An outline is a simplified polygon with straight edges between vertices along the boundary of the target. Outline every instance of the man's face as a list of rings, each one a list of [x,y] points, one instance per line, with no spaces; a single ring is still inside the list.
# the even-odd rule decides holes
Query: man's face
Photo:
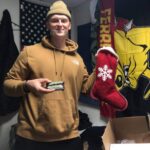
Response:
[[[53,15],[49,18],[47,26],[50,31],[51,36],[56,37],[66,37],[68,34],[68,32],[71,28],[71,24],[69,18],[67,17],[68,16],[55,14]]]

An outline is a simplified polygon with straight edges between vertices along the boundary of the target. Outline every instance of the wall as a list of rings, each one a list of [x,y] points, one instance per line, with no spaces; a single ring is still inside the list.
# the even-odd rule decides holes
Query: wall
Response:
[[[89,4],[89,0],[88,0],[80,6],[77,7],[72,10],[73,19],[72,24],[72,30],[73,28],[71,35],[73,40],[77,41],[77,26],[80,25],[90,22]],[[11,126],[17,122],[17,114],[14,113],[6,117],[0,117],[0,150],[9,150],[9,146],[8,148],[9,142],[9,134]],[[16,23],[17,24],[19,24],[19,0],[0,0],[0,17],[1,19],[2,15],[4,9],[8,9],[10,13],[12,21]],[[79,108],[82,112],[87,113],[90,119],[90,120],[93,124],[94,125],[104,125],[106,124],[106,120],[105,120],[101,117],[99,113],[99,109],[90,106],[82,103],[79,103]],[[16,46],[17,44],[18,49],[20,49],[20,35],[19,31],[14,31],[14,35]],[[14,29],[17,29],[15,28],[17,27],[13,26]]]
[[[71,11],[73,17],[72,22],[72,28],[73,26],[72,30],[73,28],[72,33],[72,39],[76,41],[77,41],[77,26],[80,25],[85,24],[89,22],[90,22],[90,17],[89,8],[90,0],[87,0],[79,6],[75,8]]]
[[[74,8],[73,12],[74,18],[74,32],[73,30],[75,37],[74,39],[76,39],[77,35],[77,26],[89,23],[91,22],[90,5],[90,1],[93,1],[91,0],[87,0],[79,6],[75,8]],[[96,107],[96,108],[89,105],[88,104],[79,102],[79,109],[83,112],[88,114],[90,120],[93,124],[95,126],[101,126],[106,125],[107,120],[101,116],[100,117],[100,112],[98,107]]]
[[[19,0],[12,0],[14,1],[10,0],[0,0],[0,20],[1,20],[3,13],[4,10],[7,9],[8,9],[9,13],[10,13],[12,22],[17,23],[15,24],[19,24],[19,15],[20,17],[19,12]],[[20,48],[20,32],[15,30],[14,31],[14,37],[16,44],[18,48],[19,50]],[[13,25],[13,29],[17,29],[19,28]]]

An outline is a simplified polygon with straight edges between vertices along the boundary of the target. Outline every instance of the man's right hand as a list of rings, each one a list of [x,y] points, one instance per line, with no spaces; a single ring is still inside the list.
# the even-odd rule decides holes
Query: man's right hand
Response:
[[[55,89],[47,89],[46,87],[47,83],[51,82],[52,81],[46,78],[38,78],[40,79],[27,80],[25,84],[27,85],[25,85],[29,91],[37,95],[44,94],[45,93],[49,93],[55,91]]]

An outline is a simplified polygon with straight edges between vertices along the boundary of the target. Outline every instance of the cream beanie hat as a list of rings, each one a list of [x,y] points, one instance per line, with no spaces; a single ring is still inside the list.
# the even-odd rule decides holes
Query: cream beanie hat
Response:
[[[49,15],[56,14],[62,14],[68,16],[71,20],[71,15],[67,7],[67,6],[63,1],[59,0],[55,2],[50,6],[50,9],[47,14],[47,18]]]

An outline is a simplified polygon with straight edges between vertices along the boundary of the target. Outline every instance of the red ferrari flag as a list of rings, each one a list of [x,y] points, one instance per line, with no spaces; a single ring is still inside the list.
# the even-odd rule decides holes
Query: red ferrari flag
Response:
[[[99,36],[98,42],[99,40],[99,48],[104,47],[110,47],[114,48],[114,37],[115,23],[114,6],[114,0],[101,0],[100,11],[100,15],[99,34],[98,38]]]

